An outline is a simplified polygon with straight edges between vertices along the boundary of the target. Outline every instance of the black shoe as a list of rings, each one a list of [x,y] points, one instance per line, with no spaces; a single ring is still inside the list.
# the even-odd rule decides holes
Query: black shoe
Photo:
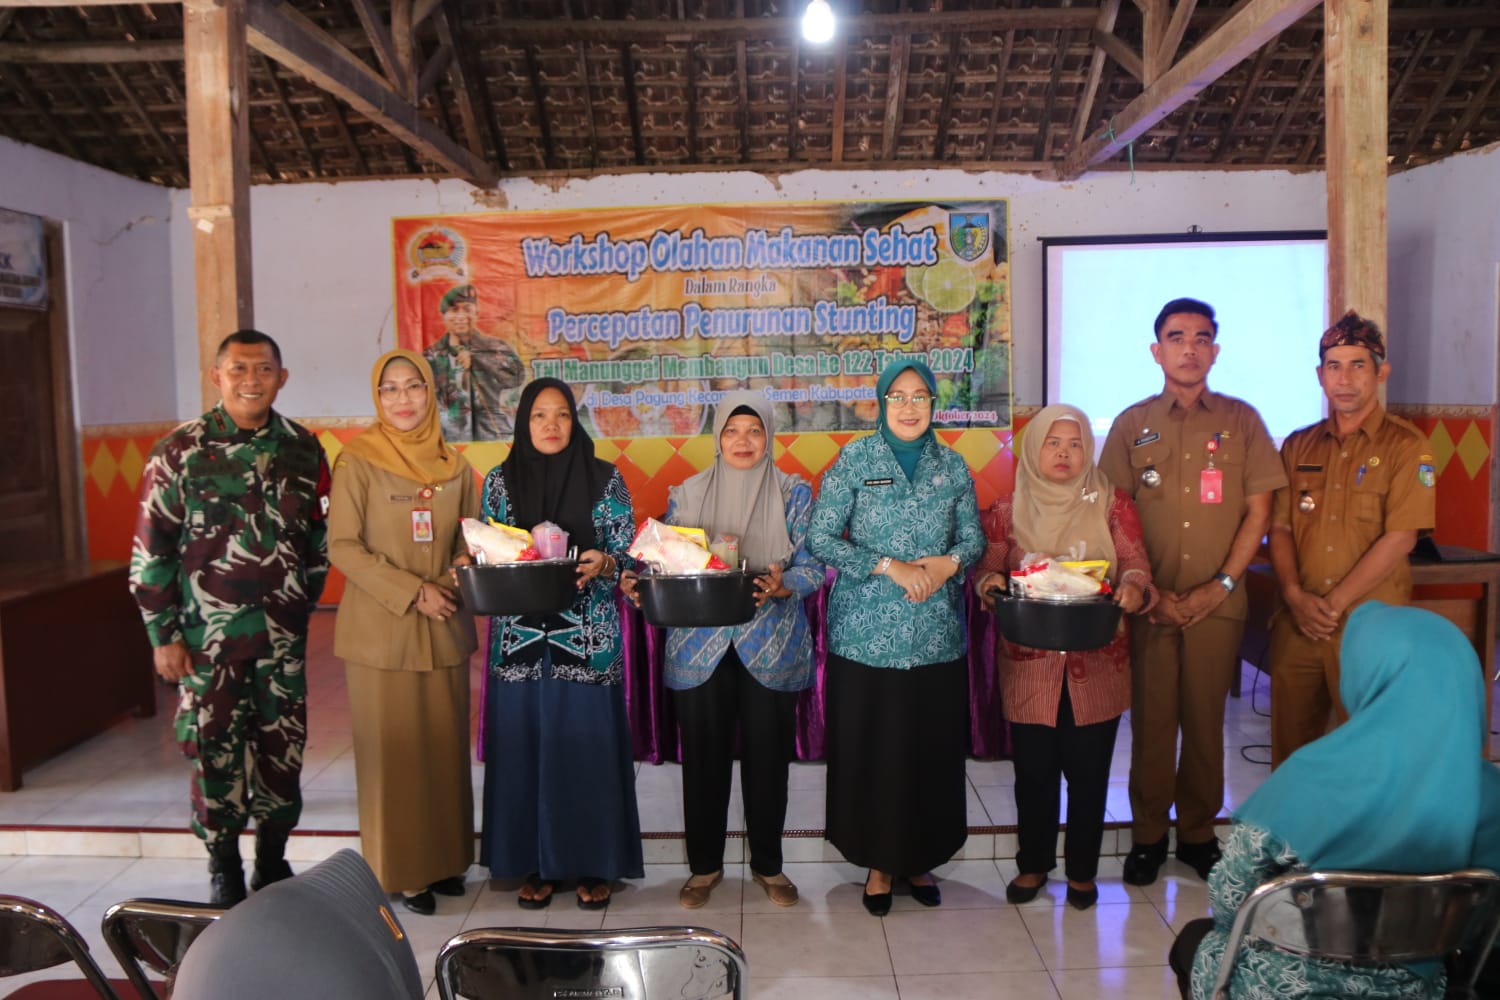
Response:
[[[408,910],[414,913],[425,916],[434,914],[436,910],[436,902],[432,892],[428,890],[424,890],[415,894],[409,895],[403,892],[401,896],[402,905]]]
[[[462,874],[438,880],[429,886],[428,890],[439,895],[454,897],[461,897],[465,895],[466,889],[466,883]]]
[[[1221,853],[1217,838],[1203,843],[1179,843],[1176,850],[1176,859],[1193,868],[1200,878],[1206,882],[1213,867],[1221,859]]]
[[[208,845],[209,861],[208,866],[211,877],[210,905],[226,909],[243,901],[247,895],[241,858],[237,840],[231,840],[221,844]]]
[[[250,889],[257,891],[268,885],[292,877],[293,871],[284,859],[284,855],[289,833],[285,831],[256,827],[256,858],[250,882]]]
[[[1166,862],[1168,838],[1164,835],[1157,843],[1144,845],[1134,844],[1123,864],[1123,879],[1126,883],[1138,886],[1145,886],[1155,883],[1160,867]]]
[[[910,884],[911,896],[918,903],[926,907],[935,907],[941,905],[941,891],[936,883],[920,884],[914,882]]]
[[[862,903],[866,910],[873,916],[882,917],[890,912],[892,904],[892,894],[890,890],[880,893],[871,894],[868,890],[869,878],[868,875],[862,895]]]
[[[258,891],[266,886],[293,877],[293,872],[289,864],[283,858],[272,861],[257,859],[253,869],[249,885],[251,890]]]
[[[1037,897],[1048,881],[1045,876],[1042,881],[1032,886],[1020,885],[1016,879],[1007,884],[1005,894],[1008,902],[1014,904],[1021,904],[1029,902]]]
[[[1086,889],[1078,889],[1070,884],[1067,888],[1066,895],[1066,900],[1069,905],[1078,910],[1086,910],[1092,907],[1097,903],[1099,896],[1097,886]]]

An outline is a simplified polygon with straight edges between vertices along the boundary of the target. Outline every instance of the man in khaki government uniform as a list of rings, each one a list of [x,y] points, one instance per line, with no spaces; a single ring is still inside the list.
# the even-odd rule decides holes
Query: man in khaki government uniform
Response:
[[[1152,354],[1164,372],[1164,391],[1124,410],[1114,422],[1098,464],[1116,487],[1130,491],[1138,507],[1159,601],[1147,620],[1132,621],[1132,760],[1129,788],[1133,815],[1132,848],[1123,865],[1126,883],[1151,885],[1166,858],[1171,807],[1177,807],[1177,857],[1205,878],[1220,854],[1213,826],[1224,796],[1223,735],[1225,701],[1236,670],[1248,601],[1239,583],[1269,524],[1273,491],[1287,484],[1275,447],[1258,412],[1246,402],[1210,391],[1206,379],[1219,351],[1214,309],[1192,298],[1168,302],[1156,318]]]
[[[1348,718],[1339,700],[1339,648],[1344,620],[1353,607],[1367,600],[1409,604],[1412,585],[1408,555],[1419,535],[1430,532],[1435,523],[1435,470],[1430,446],[1422,432],[1408,422],[1385,412],[1376,391],[1390,373],[1380,329],[1351,311],[1321,337],[1318,377],[1330,405],[1327,419],[1289,435],[1281,450],[1290,485],[1278,491],[1273,508],[1270,551],[1283,602],[1273,619],[1270,652],[1272,683],[1272,767],[1279,766],[1292,752],[1324,734],[1331,714],[1337,724]]]

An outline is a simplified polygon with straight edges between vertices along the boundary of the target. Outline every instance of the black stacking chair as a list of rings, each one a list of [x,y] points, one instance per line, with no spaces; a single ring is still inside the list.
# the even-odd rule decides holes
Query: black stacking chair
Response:
[[[147,968],[164,978],[175,968],[198,935],[225,911],[207,904],[156,899],[130,899],[111,906],[102,920],[102,931],[107,945],[142,998],[159,998],[161,993],[146,973]]]
[[[450,939],[438,953],[435,977],[443,1000],[547,1000],[561,996],[607,996],[621,1000],[652,1000],[669,997],[675,1000],[742,1000],[747,994],[747,963],[738,943],[716,931],[692,927],[651,927],[634,929],[573,931],[557,929],[495,928],[468,930]]]
[[[1473,960],[1467,983],[1450,983],[1449,997],[1473,997],[1474,981],[1500,930],[1500,876],[1481,868],[1442,874],[1398,874],[1351,872],[1294,872],[1266,881],[1249,895],[1236,914],[1215,985],[1214,1000],[1228,1000],[1231,977],[1240,950],[1248,948],[1269,948],[1303,956],[1370,965],[1440,960],[1463,948]]]
[[[83,974],[83,984],[73,979],[34,983],[13,994],[42,1000],[48,997],[97,997],[103,1000],[121,1000],[121,994],[116,992],[115,985],[129,987],[125,982],[111,983],[96,963],[85,940],[62,916],[43,904],[18,896],[0,895],[0,977],[9,977],[43,970],[71,963]]]

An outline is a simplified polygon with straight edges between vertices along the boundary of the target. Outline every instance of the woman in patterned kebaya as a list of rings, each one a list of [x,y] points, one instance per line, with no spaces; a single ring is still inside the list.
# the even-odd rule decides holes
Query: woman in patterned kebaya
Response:
[[[577,423],[577,408],[568,385],[551,378],[530,382],[520,397],[512,453],[485,478],[481,499],[483,516],[528,530],[547,520],[562,527],[579,550],[579,591],[570,608],[554,614],[492,618],[485,723],[485,779],[481,860],[496,878],[524,877],[517,902],[524,909],[548,906],[562,879],[577,879],[577,904],[586,910],[607,907],[614,879],[644,876],[630,736],[623,690],[623,659],[614,583],[634,532],[630,495],[616,467],[595,457],[593,441]]]
[[[1065,854],[1066,900],[1077,909],[1088,909],[1098,900],[1096,877],[1105,817],[1110,768],[1120,717],[1131,705],[1130,641],[1123,620],[1110,642],[1099,649],[1059,652],[1033,648],[999,638],[997,651],[1003,708],[1012,738],[1018,826],[1018,877],[1007,886],[1007,900],[1019,904],[1037,897],[1055,865],[1062,779],[1067,778],[1068,794]],[[1127,492],[1115,489],[1093,461],[1094,441],[1087,416],[1073,406],[1054,404],[1043,409],[1019,437],[1014,496],[999,499],[984,518],[989,547],[977,570],[975,586],[987,603],[990,588],[1002,587],[1027,555],[1108,562],[1106,573],[1122,611],[1133,614],[1146,610],[1155,599],[1139,516]]]
[[[807,538],[810,552],[839,571],[827,612],[827,838],[853,863],[869,869],[862,902],[871,915],[883,916],[891,907],[893,882],[904,877],[918,903],[936,907],[942,898],[930,870],[952,858],[967,836],[965,762],[968,749],[968,689],[962,588],[965,568],[976,561],[985,546],[973,483],[964,459],[937,441],[931,426],[937,380],[924,363],[900,360],[885,369],[876,385],[881,417],[877,432],[848,444],[823,479]]]

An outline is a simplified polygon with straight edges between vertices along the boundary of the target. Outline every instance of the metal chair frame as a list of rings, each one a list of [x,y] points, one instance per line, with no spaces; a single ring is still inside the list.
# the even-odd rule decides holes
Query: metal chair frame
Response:
[[[93,958],[86,941],[73,926],[54,910],[36,901],[18,896],[0,895],[0,931],[6,938],[0,942],[1,959],[0,978],[56,967],[70,960],[81,970],[84,978],[103,1000],[122,1000]],[[35,956],[44,960],[28,964],[23,968],[10,968],[9,964],[16,955],[12,934],[27,934],[34,931],[45,934],[44,950]]]
[[[148,898],[124,900],[112,906],[105,913],[101,926],[105,941],[130,981],[143,997],[160,997],[161,993],[145,974],[145,966],[166,977],[181,960],[194,939],[226,911],[208,904]]]
[[[436,961],[436,979],[441,1000],[458,1000],[459,973],[467,968],[472,976],[485,960],[516,960],[533,963],[565,953],[583,959],[594,957],[606,962],[608,957],[636,953],[638,977],[643,989],[651,985],[650,961],[676,950],[685,962],[681,969],[700,967],[704,955],[712,958],[726,981],[724,990],[710,994],[692,994],[675,981],[672,995],[680,1000],[704,1000],[708,996],[728,995],[740,1000],[747,996],[748,966],[743,952],[736,942],[720,932],[691,926],[658,926],[607,931],[522,928],[482,928],[459,933],[442,947]],[[647,1000],[649,991],[638,997],[615,984],[586,983],[572,980],[545,994],[549,996],[605,996]],[[500,1000],[499,993],[477,995],[483,1000]],[[611,992],[593,992],[602,988]]]
[[[1232,974],[1243,947],[1259,945],[1296,955],[1366,965],[1391,964],[1441,959],[1462,947],[1475,948],[1473,971],[1464,989],[1472,992],[1474,981],[1500,930],[1500,875],[1481,868],[1436,874],[1402,874],[1334,871],[1288,873],[1265,882],[1248,895],[1235,916],[1213,990],[1214,1000],[1229,1000]]]

